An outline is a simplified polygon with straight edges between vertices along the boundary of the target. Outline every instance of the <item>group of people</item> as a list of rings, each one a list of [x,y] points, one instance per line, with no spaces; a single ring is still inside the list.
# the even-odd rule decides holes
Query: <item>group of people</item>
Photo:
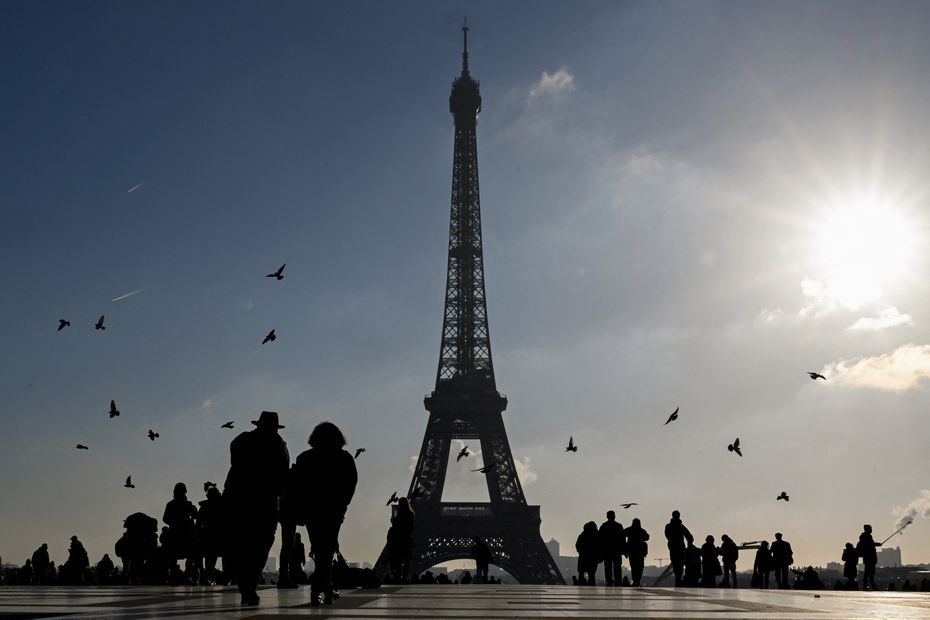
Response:
[[[47,542],[42,544],[23,565],[19,572],[19,580],[24,584],[47,585],[88,585],[96,582],[90,569],[90,561],[86,550],[77,536],[71,536],[68,552],[68,558],[65,563],[58,567],[50,559]],[[104,580],[116,569],[107,554],[97,565],[97,572],[104,575]]]
[[[594,585],[597,568],[600,563],[604,562],[605,579],[608,586],[620,586],[622,582],[621,562],[624,555],[629,559],[633,586],[640,586],[646,556],[648,552],[649,533],[642,527],[639,519],[634,518],[630,526],[625,529],[616,519],[615,512],[611,510],[606,513],[607,519],[599,528],[594,520],[587,522],[576,541],[575,547],[578,554],[578,583],[584,585]]]

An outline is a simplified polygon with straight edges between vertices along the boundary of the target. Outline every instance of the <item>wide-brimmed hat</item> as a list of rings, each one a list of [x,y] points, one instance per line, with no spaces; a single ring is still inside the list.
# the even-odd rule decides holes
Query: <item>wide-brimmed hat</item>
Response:
[[[258,420],[253,420],[251,424],[258,426],[272,426],[278,429],[286,428],[284,426],[279,424],[278,412],[269,411],[262,411]]]

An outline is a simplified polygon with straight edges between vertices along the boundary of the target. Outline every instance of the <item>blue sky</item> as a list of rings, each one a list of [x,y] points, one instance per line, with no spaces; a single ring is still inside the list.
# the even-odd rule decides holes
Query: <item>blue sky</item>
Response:
[[[930,445],[926,381],[930,374],[926,271],[930,97],[924,60],[930,56],[929,8],[923,3],[554,2],[230,3],[5,2],[0,8],[0,167],[0,331],[0,467],[4,472],[0,555],[18,563],[46,540],[60,561],[72,533],[82,536],[94,558],[112,550],[122,518],[138,509],[159,517],[176,481],[185,481],[198,501],[203,480],[223,481],[228,465],[229,419],[242,429],[264,408],[280,411],[293,457],[303,449],[313,424],[329,418],[368,451],[359,461],[361,481],[342,542],[350,560],[374,560],[383,541],[388,516],[382,498],[406,489],[427,418],[421,402],[435,378],[445,277],[452,143],[448,93],[460,66],[460,20],[468,14],[472,73],[480,80],[484,103],[478,133],[490,324],[498,385],[511,401],[505,419],[529,501],[542,504],[542,533],[570,547],[582,524],[622,501],[640,501],[637,515],[656,536],[675,507],[696,532],[753,540],[783,530],[802,564],[832,561],[865,521],[887,530],[911,502],[918,513],[927,508],[925,456]],[[906,561],[930,560],[930,528],[920,519],[901,541]],[[477,497],[477,478],[453,470],[449,497]],[[747,456],[738,462],[724,447],[739,435]],[[582,447],[576,456],[561,453],[570,433]],[[683,417],[670,428],[660,424],[680,404]],[[112,397],[124,414],[111,422],[105,412]],[[829,381],[813,385],[805,370],[823,370]],[[262,277],[287,262],[282,283]],[[262,348],[259,340],[273,327],[280,338]],[[100,313],[108,316],[106,333],[91,328]],[[789,507],[773,499],[783,488],[793,496]],[[71,319],[72,327],[56,333],[57,319]],[[120,487],[130,473],[138,488]]]

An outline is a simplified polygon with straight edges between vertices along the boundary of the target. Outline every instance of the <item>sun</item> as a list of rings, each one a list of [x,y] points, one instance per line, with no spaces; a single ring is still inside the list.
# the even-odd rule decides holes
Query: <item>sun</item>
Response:
[[[914,257],[915,239],[914,227],[902,213],[883,201],[872,199],[853,199],[835,205],[826,215],[819,227],[819,258],[825,271],[827,291],[836,302],[849,309],[856,309],[866,304],[879,302],[885,288],[893,283],[906,272]]]

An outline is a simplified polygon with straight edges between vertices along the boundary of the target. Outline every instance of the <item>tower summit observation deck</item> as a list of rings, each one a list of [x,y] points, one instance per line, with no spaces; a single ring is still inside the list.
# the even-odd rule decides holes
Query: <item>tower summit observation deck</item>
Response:
[[[461,73],[453,82],[449,104],[454,120],[454,147],[447,277],[439,362],[434,391],[423,401],[430,416],[408,496],[413,499],[417,515],[411,571],[420,572],[446,561],[470,558],[475,537],[483,539],[491,549],[493,562],[522,583],[560,584],[564,582],[540,535],[540,506],[528,506],[518,477],[502,418],[508,400],[497,391],[492,360],[485,293],[476,133],[477,119],[482,103],[478,82],[469,74],[467,41],[468,29],[465,25]],[[479,441],[483,465],[481,472],[487,483],[489,503],[443,502],[442,497],[452,439]],[[385,575],[389,564],[386,547],[378,561],[378,571]]]

